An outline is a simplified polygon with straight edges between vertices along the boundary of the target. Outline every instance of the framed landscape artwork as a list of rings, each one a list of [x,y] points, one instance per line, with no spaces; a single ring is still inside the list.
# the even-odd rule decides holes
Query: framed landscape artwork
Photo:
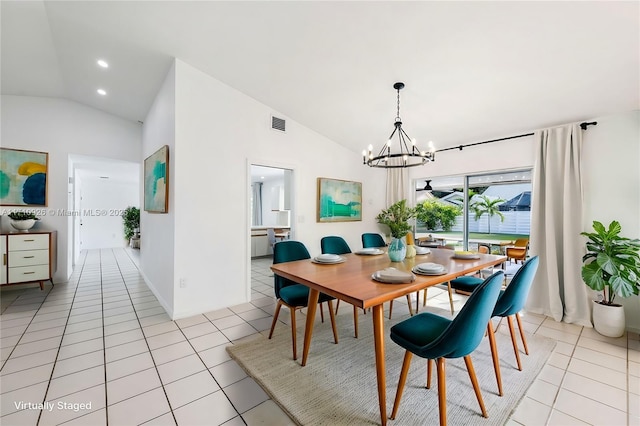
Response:
[[[318,202],[317,207],[317,222],[329,222],[358,221],[362,221],[362,183],[358,182],[349,181],[325,178],[317,178],[317,185]]]
[[[144,210],[148,212],[157,213],[168,213],[168,173],[169,155],[168,146],[165,145],[144,160]]]
[[[4,148],[0,148],[0,205],[7,206],[47,206],[48,153]]]

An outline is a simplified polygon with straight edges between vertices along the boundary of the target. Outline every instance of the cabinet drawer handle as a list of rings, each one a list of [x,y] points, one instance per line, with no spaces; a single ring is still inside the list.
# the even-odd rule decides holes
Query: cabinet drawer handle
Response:
[[[23,274],[27,275],[28,274],[33,274],[36,272],[32,271],[30,272],[24,272]]]
[[[36,257],[34,256],[23,256],[23,258],[27,259]]]
[[[32,239],[26,239],[22,241],[26,242],[33,242],[36,240]]]
[[[3,254],[3,265],[7,265],[7,254]]]

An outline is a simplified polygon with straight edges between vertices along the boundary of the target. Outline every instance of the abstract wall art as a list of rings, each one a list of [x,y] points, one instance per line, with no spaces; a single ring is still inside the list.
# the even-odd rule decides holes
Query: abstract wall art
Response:
[[[168,213],[168,190],[169,148],[165,145],[144,160],[144,210],[148,212],[157,213]]]
[[[47,206],[47,185],[48,163],[48,153],[4,148],[0,148],[0,205],[7,206]]]
[[[317,178],[318,196],[317,222],[362,221],[362,183],[357,182],[324,178]]]

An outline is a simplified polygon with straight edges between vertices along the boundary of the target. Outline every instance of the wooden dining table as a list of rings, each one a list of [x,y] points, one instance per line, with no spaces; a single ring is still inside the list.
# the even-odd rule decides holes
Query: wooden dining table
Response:
[[[399,262],[391,262],[387,254],[373,255],[343,254],[344,262],[333,264],[316,264],[310,259],[274,264],[271,268],[275,274],[310,287],[305,330],[302,366],[305,366],[308,358],[319,294],[324,293],[363,309],[372,308],[372,314],[378,397],[382,426],[387,424],[386,399],[386,377],[383,303],[435,285],[445,283],[457,277],[485,269],[502,263],[506,260],[505,256],[480,254],[477,259],[458,259],[454,257],[455,252],[451,250],[432,248],[429,254],[421,255]],[[438,263],[446,267],[446,273],[434,276],[416,275],[414,282],[399,284],[386,284],[375,281],[372,276],[376,271],[391,267],[404,271],[410,272],[414,266],[426,262]]]

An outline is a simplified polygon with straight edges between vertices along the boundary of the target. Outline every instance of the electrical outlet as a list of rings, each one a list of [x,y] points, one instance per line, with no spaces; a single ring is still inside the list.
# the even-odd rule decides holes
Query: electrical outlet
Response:
[[[181,288],[186,288],[186,280],[185,278],[181,278],[179,282],[180,289]]]

